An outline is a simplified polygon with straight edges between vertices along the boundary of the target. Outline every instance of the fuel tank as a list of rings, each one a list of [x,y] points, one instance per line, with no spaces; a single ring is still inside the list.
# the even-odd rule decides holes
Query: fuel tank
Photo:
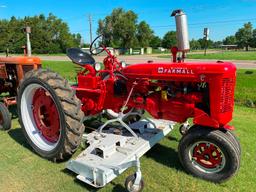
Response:
[[[171,80],[192,81],[204,81],[204,78],[212,76],[221,75],[225,74],[225,76],[229,74],[234,75],[236,71],[236,66],[229,62],[221,62],[219,61],[214,63],[180,63],[149,63],[135,64],[128,66],[123,69],[123,73],[126,77],[131,78],[145,78],[157,80]]]

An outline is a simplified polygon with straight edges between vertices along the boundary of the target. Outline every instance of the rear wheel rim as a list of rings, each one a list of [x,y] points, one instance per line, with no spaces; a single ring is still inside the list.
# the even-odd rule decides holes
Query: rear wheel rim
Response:
[[[20,110],[21,108],[21,116],[24,127],[27,134],[30,139],[36,146],[42,150],[47,151],[51,151],[55,149],[59,142],[61,137],[60,128],[60,115],[55,102],[49,91],[46,90],[41,84],[34,83],[27,86],[24,90],[21,99]]]
[[[60,132],[60,125],[59,114],[56,106],[52,98],[49,94],[49,92],[42,88],[40,88],[36,90],[34,95],[32,104],[33,108],[33,114],[36,125],[44,138],[48,141],[52,143],[56,143],[58,141]]]
[[[215,144],[211,142],[205,141],[199,141],[192,145],[189,150],[189,157],[192,164],[195,168],[205,173],[215,173],[219,172],[224,168],[226,163],[226,159],[224,154],[220,148]]]

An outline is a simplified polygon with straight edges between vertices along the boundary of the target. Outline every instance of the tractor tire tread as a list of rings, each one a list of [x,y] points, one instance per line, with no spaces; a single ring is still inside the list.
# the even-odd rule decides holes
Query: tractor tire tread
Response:
[[[4,103],[0,102],[0,112],[2,115],[3,120],[3,124],[1,125],[0,130],[2,130],[6,131],[10,129],[11,129],[11,123],[12,125],[11,117],[10,113],[8,109],[5,105]]]
[[[58,74],[48,69],[47,70],[42,69],[34,70],[27,72],[23,81],[25,81],[30,78],[35,78],[41,80],[53,89],[62,107],[66,125],[65,126],[65,135],[61,136],[65,138],[63,144],[54,155],[49,156],[45,156],[39,153],[42,157],[55,161],[53,162],[61,161],[65,160],[71,157],[74,152],[76,151],[80,144],[85,127],[84,128],[83,121],[84,115],[81,109],[81,102],[76,96],[74,92],[68,82]],[[59,94],[58,89],[65,92],[65,94]]]

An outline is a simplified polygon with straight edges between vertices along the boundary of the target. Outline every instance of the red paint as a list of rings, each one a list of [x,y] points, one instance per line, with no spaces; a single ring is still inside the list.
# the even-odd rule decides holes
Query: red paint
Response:
[[[41,133],[44,138],[48,141],[52,143],[56,143],[58,141],[60,134],[60,124],[59,113],[53,100],[49,94],[44,90],[44,89],[40,88],[36,90],[36,91],[33,98],[33,113],[36,126]]]
[[[215,169],[219,167],[217,166],[220,166],[222,162],[222,154],[214,144],[210,143],[207,145],[208,144],[203,142],[194,147],[192,157],[198,164],[208,169]]]
[[[82,73],[78,74],[78,86],[75,87],[78,98],[82,101],[82,109],[86,115],[92,115],[100,113],[105,109],[111,109],[116,112],[119,112],[124,103],[133,84],[135,83],[134,91],[131,98],[128,103],[129,108],[134,107],[147,110],[154,118],[160,118],[175,121],[180,123],[184,122],[189,118],[194,118],[194,124],[215,128],[219,128],[232,129],[227,124],[232,120],[232,116],[234,104],[234,92],[236,76],[236,67],[231,63],[227,62],[205,63],[189,63],[185,62],[177,63],[172,62],[168,63],[144,63],[132,65],[122,68],[120,64],[115,57],[108,51],[108,56],[103,60],[104,70],[97,72],[91,67],[88,73]],[[121,83],[118,88],[125,86],[128,92],[122,90],[124,94],[116,95],[114,90],[118,78]],[[113,75],[118,72],[122,74],[125,78]],[[104,78],[108,74],[108,79]]]
[[[177,60],[177,54],[179,50],[178,51],[178,47],[172,47],[171,50],[172,55],[173,59],[174,64]]]

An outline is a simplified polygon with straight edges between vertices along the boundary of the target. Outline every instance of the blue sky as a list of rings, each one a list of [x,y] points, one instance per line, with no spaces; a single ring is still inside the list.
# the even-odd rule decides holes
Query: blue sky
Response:
[[[251,21],[256,29],[256,0],[223,0],[219,1],[213,0],[140,0],[96,0],[92,1],[86,0],[64,0],[60,1],[46,0],[37,1],[33,0],[20,1],[22,0],[0,0],[0,18],[8,19],[12,16],[20,17],[37,15],[41,13],[48,14],[50,12],[62,19],[69,24],[71,32],[76,33],[80,32],[87,43],[89,40],[89,32],[88,15],[91,14],[93,19],[93,33],[95,38],[95,32],[97,28],[97,21],[102,18],[111,13],[112,9],[115,8],[121,7],[127,10],[132,10],[139,15],[138,21],[144,20],[150,24],[156,35],[163,36],[168,30],[175,30],[174,19],[170,17],[171,11],[175,9],[182,9],[188,14],[189,29],[190,39],[202,37],[202,32],[204,27],[210,27],[210,38],[214,40],[222,40],[225,36],[234,34],[246,21]]]

